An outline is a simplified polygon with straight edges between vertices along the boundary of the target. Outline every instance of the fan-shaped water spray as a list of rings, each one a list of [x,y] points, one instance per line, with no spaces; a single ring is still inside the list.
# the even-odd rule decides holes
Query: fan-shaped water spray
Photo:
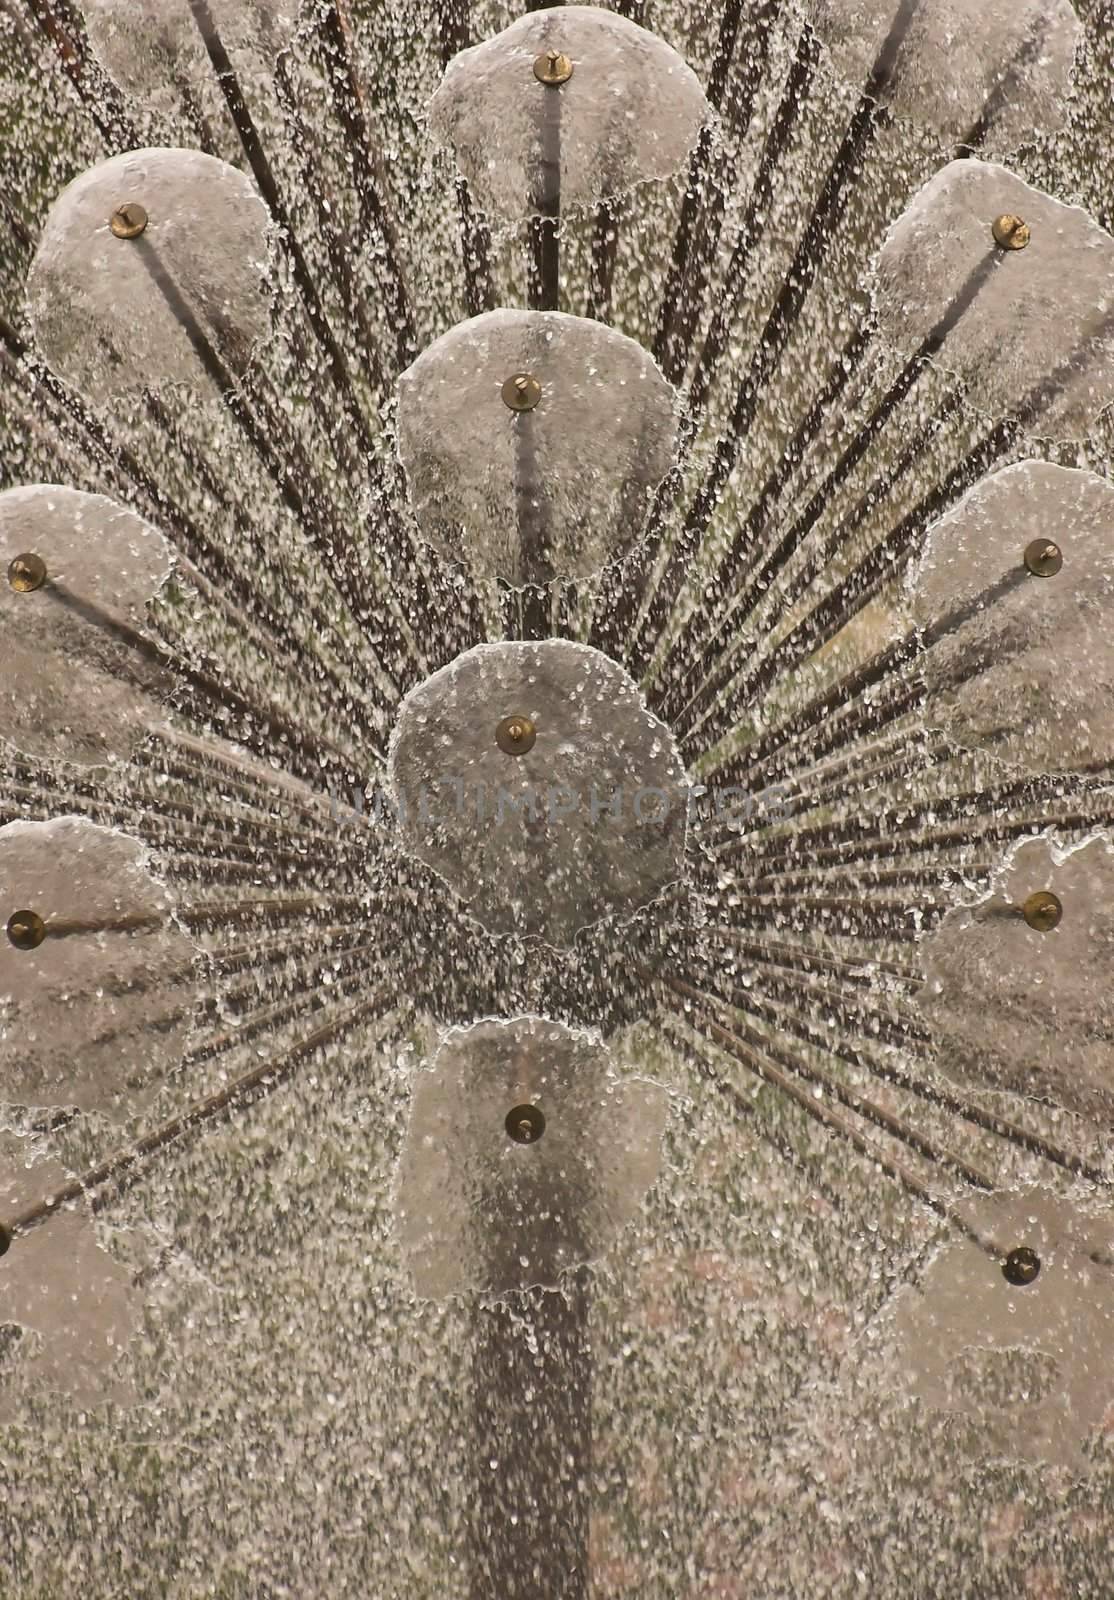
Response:
[[[1099,2],[687,5],[269,4],[0,0],[0,449],[6,585],[0,595],[2,852],[0,1278],[0,1553],[13,1595],[399,1595],[461,1600],[604,1596],[1104,1595],[1112,1479],[1101,1366],[1110,1323],[1106,870],[1113,822],[1104,625],[1109,558],[1110,22]],[[480,772],[547,791],[540,816],[423,815],[422,787]],[[630,827],[634,782],[678,800],[673,826]]]

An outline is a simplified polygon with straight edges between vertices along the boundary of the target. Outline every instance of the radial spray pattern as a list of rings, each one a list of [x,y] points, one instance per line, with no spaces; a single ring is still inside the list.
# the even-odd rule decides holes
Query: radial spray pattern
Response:
[[[1114,20],[1102,0],[769,0],[542,8],[483,0],[142,0],[0,0],[0,763],[0,1064],[0,1558],[5,1596],[381,1596],[409,1600],[774,1596],[1104,1596],[1109,1589],[1111,1288],[1109,758],[1111,141]],[[606,665],[593,680],[622,686],[588,731],[641,718],[686,786],[686,826],[652,903],[557,944],[477,920],[409,843],[387,766],[402,707],[484,648],[517,660],[554,646]],[[575,889],[575,852],[546,815],[512,897],[538,914]],[[479,707],[492,758],[527,762],[545,731],[521,704]],[[449,1297],[419,1293],[402,1180],[419,1173],[420,1241]],[[514,1045],[501,1078],[444,1051],[480,1029]],[[575,692],[561,727],[564,770],[583,768]],[[575,1083],[547,1065],[537,1040],[574,1040]]]

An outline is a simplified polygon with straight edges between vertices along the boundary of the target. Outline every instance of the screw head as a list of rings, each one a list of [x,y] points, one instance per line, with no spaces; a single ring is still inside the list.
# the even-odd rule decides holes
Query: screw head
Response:
[[[1022,913],[1028,926],[1036,931],[1045,932],[1051,931],[1059,925],[1063,915],[1063,904],[1056,895],[1047,890],[1035,892],[1028,897],[1022,905]]]
[[[149,218],[146,210],[139,202],[127,201],[116,207],[109,219],[109,225],[113,234],[119,239],[134,239],[143,233],[147,227]]]
[[[501,720],[496,729],[496,741],[500,749],[506,754],[518,756],[524,755],[533,748],[537,737],[536,725],[526,716],[515,714]]]
[[[1024,564],[1032,575],[1045,578],[1059,574],[1063,565],[1063,553],[1058,545],[1046,539],[1037,539],[1028,544],[1024,553]]]
[[[6,1254],[10,1247],[12,1242],[12,1235],[9,1229],[0,1223],[0,1256]]]
[[[517,373],[507,379],[502,388],[502,398],[505,405],[514,412],[525,412],[533,410],[540,402],[543,392],[541,384],[531,373]]]
[[[1016,1287],[1026,1287],[1035,1281],[1041,1270],[1041,1261],[1039,1256],[1031,1247],[1021,1246],[1010,1251],[1002,1265],[1002,1272],[1007,1282]]]
[[[997,217],[992,224],[993,238],[998,247],[1005,250],[1018,251],[1025,249],[1030,242],[1031,232],[1027,223],[1020,217],[1010,214],[1004,214]]]
[[[23,951],[31,951],[39,947],[46,937],[46,927],[42,918],[34,911],[25,909],[14,912],[8,920],[6,927],[7,936],[11,944],[17,949]]]
[[[46,563],[35,553],[23,553],[15,557],[10,563],[7,570],[7,576],[10,587],[15,591],[21,593],[28,593],[36,591],[45,583],[47,576]]]
[[[550,50],[539,55],[534,62],[534,74],[538,81],[548,86],[558,86],[568,81],[573,76],[574,66],[569,57],[562,52],[555,50]]]
[[[536,1144],[545,1132],[546,1119],[539,1107],[525,1104],[513,1108],[507,1115],[505,1122],[506,1133],[514,1142],[525,1145]]]

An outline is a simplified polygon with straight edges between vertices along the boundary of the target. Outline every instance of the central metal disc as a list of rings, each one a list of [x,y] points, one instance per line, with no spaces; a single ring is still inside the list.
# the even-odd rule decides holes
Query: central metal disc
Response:
[[[688,791],[685,774],[670,732],[646,709],[635,683],[622,668],[598,651],[567,641],[489,644],[470,651],[420,685],[404,700],[390,754],[389,777],[404,842],[415,856],[437,870],[468,903],[473,914],[490,932],[536,936],[560,947],[571,944],[579,930],[615,912],[634,913],[682,875]]]

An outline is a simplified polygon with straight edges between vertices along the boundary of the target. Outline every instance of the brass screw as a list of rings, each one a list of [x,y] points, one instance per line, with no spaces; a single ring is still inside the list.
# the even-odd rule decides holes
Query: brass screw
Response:
[[[502,398],[505,405],[514,412],[525,412],[533,410],[539,404],[543,392],[541,384],[532,374],[520,373],[509,377],[502,387]]]
[[[1031,234],[1029,226],[1022,218],[1009,214],[1004,214],[997,217],[992,224],[992,231],[995,242],[1002,249],[1016,251],[1024,250],[1030,242]]]
[[[9,941],[16,949],[27,952],[39,948],[46,936],[46,927],[42,918],[34,911],[25,909],[14,912],[7,922],[6,930]]]
[[[505,1122],[506,1132],[513,1141],[520,1144],[534,1144],[543,1136],[546,1124],[545,1116],[538,1107],[531,1105],[521,1105],[512,1109],[507,1115]]]
[[[1033,1283],[1041,1271],[1041,1260],[1037,1253],[1026,1245],[1010,1251],[1002,1265],[1003,1275],[1012,1286],[1024,1287]]]
[[[1056,895],[1047,890],[1034,892],[1024,902],[1021,909],[1025,920],[1029,927],[1036,931],[1045,932],[1051,931],[1059,925],[1063,915],[1063,904]]]
[[[534,62],[534,76],[542,83],[549,86],[558,86],[565,83],[572,77],[574,70],[573,64],[569,57],[560,51],[550,50],[539,55]]]
[[[129,201],[118,206],[112,213],[109,220],[110,229],[118,239],[134,239],[144,232],[148,224],[148,212],[139,202]]]
[[[1024,564],[1032,575],[1045,578],[1059,574],[1063,565],[1063,555],[1059,546],[1045,539],[1037,539],[1028,544],[1024,553]]]
[[[46,581],[47,569],[44,561],[35,553],[25,553],[15,557],[10,563],[7,570],[7,576],[10,587],[18,593],[27,593],[38,591]]]
[[[496,731],[496,740],[499,747],[504,753],[512,755],[523,755],[533,748],[537,737],[536,727],[530,719],[521,715],[512,715],[503,719],[498,725]]]

